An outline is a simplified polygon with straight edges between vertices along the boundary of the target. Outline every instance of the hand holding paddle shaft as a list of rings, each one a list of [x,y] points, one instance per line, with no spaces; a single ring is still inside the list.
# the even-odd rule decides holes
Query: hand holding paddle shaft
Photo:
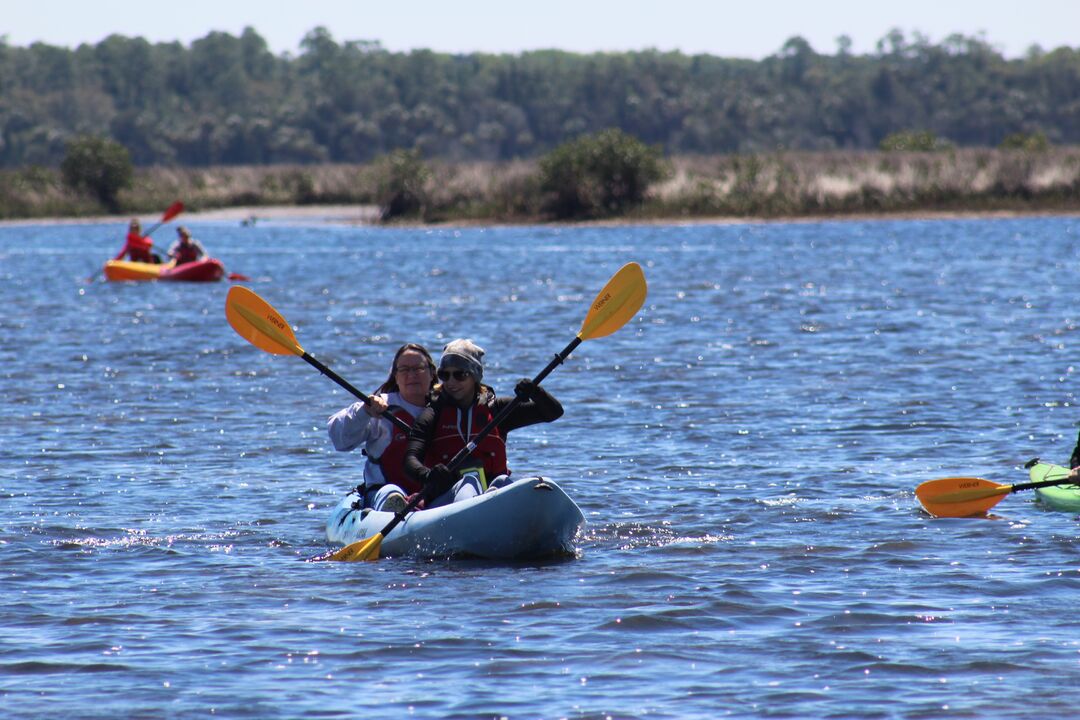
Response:
[[[227,294],[226,315],[228,322],[239,335],[255,346],[271,354],[288,355],[298,355],[315,368],[365,403],[370,404],[370,397],[349,383],[303,349],[298,343],[289,323],[267,302],[254,292],[244,286],[233,286]],[[392,413],[385,413],[381,416],[404,432],[409,433],[410,426]]]
[[[583,341],[607,336],[624,326],[637,312],[643,304],[647,293],[647,284],[641,267],[636,263],[629,263],[621,268],[609,281],[593,302],[578,334],[532,381],[538,386]],[[320,559],[346,561],[377,560],[382,540],[419,504],[422,495],[418,494],[374,537],[355,542]],[[480,441],[494,430],[520,402],[520,397],[516,395],[448,464],[448,468],[453,471],[459,469]]]

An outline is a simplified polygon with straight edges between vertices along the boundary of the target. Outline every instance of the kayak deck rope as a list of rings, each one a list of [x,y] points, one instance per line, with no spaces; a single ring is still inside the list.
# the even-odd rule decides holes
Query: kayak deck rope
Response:
[[[344,525],[344,524],[352,513],[362,509],[364,498],[364,485],[361,483],[356,486],[353,492],[355,492],[358,496],[356,500],[351,503],[350,508],[346,513],[344,513],[339,521],[339,526]]]

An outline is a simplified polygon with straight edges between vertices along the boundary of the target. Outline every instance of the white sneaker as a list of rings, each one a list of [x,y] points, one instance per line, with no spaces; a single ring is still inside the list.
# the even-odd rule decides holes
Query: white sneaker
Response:
[[[395,492],[388,495],[381,505],[380,510],[384,512],[390,512],[396,514],[405,509],[407,505],[407,501],[404,495],[400,493]]]

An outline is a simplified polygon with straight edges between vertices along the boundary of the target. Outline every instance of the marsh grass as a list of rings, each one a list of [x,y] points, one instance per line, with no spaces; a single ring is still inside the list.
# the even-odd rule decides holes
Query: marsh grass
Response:
[[[956,149],[934,152],[790,152],[669,158],[667,178],[650,189],[645,201],[625,216],[634,219],[733,217],[767,218],[903,212],[1080,211],[1080,148],[1054,147],[1040,151],[991,149]],[[379,204],[378,163],[363,165],[344,164],[194,168],[137,168],[134,185],[119,196],[123,213],[156,212],[179,197],[191,211],[241,206],[348,204]],[[430,161],[418,219],[425,222],[469,221],[532,222],[545,220],[536,161],[453,163]],[[28,167],[0,172],[0,219],[95,216],[104,212],[96,202],[66,189],[56,169]]]
[[[673,161],[673,173],[666,183],[655,188],[648,211],[661,215],[704,216],[753,216],[768,217],[927,211],[1050,210],[1080,210],[1080,148],[1056,148],[1045,153],[1016,150],[966,149],[938,152],[863,152],[785,153],[714,158],[680,158]]]

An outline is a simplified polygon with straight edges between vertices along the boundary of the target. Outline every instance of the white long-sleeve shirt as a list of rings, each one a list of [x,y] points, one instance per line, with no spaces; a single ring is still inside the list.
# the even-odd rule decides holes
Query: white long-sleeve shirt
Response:
[[[384,484],[386,480],[379,464],[371,461],[380,457],[392,439],[393,425],[383,417],[373,417],[366,412],[363,402],[356,402],[331,416],[327,423],[329,437],[336,450],[345,452],[354,450],[362,446],[368,458],[364,468],[364,485],[369,488]],[[396,405],[416,418],[424,408],[405,401],[398,392],[393,392],[379,396],[390,406],[390,413]]]

